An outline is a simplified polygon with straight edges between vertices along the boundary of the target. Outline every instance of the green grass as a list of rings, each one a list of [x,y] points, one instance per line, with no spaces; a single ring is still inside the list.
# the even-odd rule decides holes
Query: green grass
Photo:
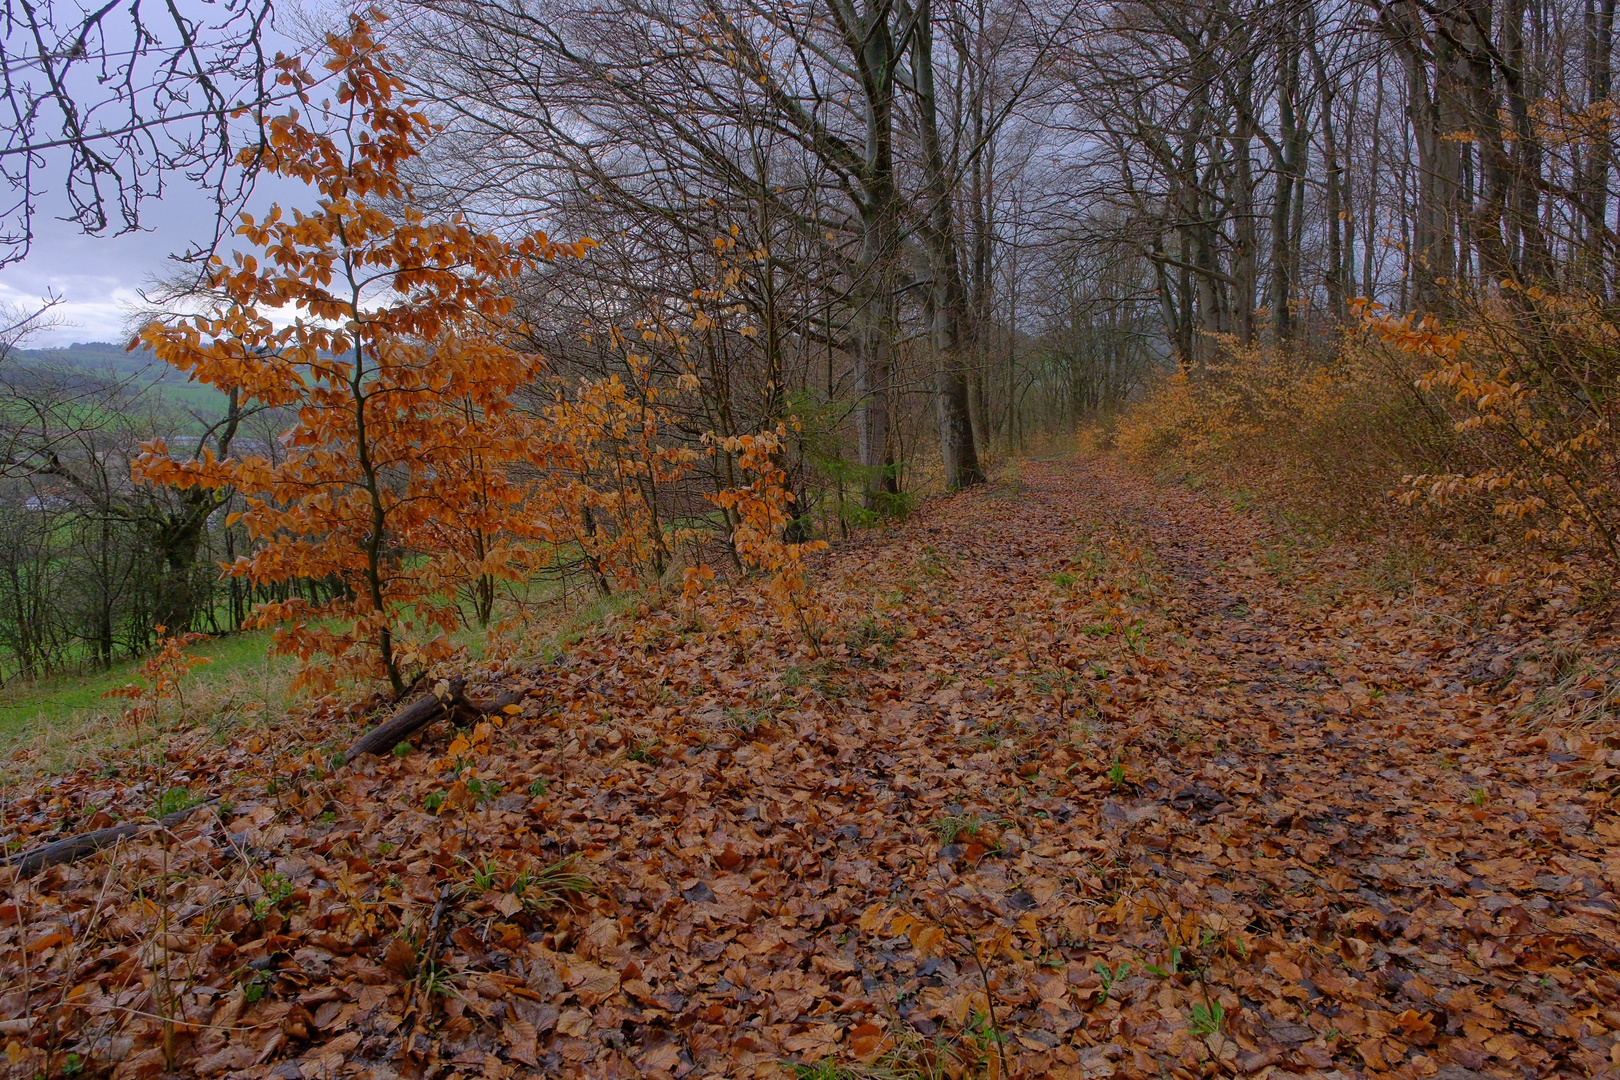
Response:
[[[126,700],[106,697],[107,692],[142,680],[139,660],[123,661],[109,670],[61,674],[30,683],[19,682],[0,688],[0,785],[17,776],[64,771],[83,759],[128,749],[184,724],[209,726],[221,737],[241,726],[266,722],[276,724],[297,715],[306,703],[289,689],[299,665],[294,658],[268,656],[271,631],[240,632],[199,642],[186,651],[212,661],[195,668],[181,680],[179,696],[161,703],[157,721],[138,730],[122,718]],[[528,604],[552,609],[521,630],[513,631],[515,643],[534,660],[551,660],[616,618],[635,611],[657,592],[624,591],[564,613],[554,606],[561,592],[554,582],[536,582],[524,598]],[[475,663],[484,657],[485,634],[469,626],[451,637]]]
[[[534,653],[534,658],[550,663],[573,646],[615,618],[635,611],[648,597],[646,590],[623,590],[605,598],[592,600],[563,619],[553,634],[541,637]]]
[[[125,661],[104,672],[56,676],[33,683],[19,683],[0,689],[0,763],[26,749],[41,751],[45,760],[25,764],[28,769],[59,767],[77,752],[92,751],[136,737],[122,720],[123,700],[105,698],[106,692],[140,680],[140,661]],[[182,679],[180,691],[188,714],[223,726],[287,709],[287,684],[296,666],[292,659],[268,657],[269,631],[235,633],[195,644],[188,652],[211,659]],[[164,708],[165,719],[171,720],[180,708],[172,699]],[[0,764],[0,773],[11,766]]]
[[[121,422],[114,410],[121,407],[130,409],[157,408],[162,417],[135,429],[143,434],[190,435],[202,434],[227,412],[228,396],[208,384],[165,381],[152,383],[142,389],[140,398],[122,399],[106,402],[89,401],[58,406],[52,414],[54,422],[72,428],[113,427]],[[0,406],[0,417],[14,423],[27,420],[32,414],[14,403]]]
[[[199,383],[165,382],[154,384],[153,390],[163,399],[169,400],[189,409],[201,412],[206,417],[224,416],[228,405],[228,396],[213,386]]]
[[[31,720],[59,721],[86,710],[120,711],[118,700],[104,700],[103,695],[108,691],[139,679],[140,660],[131,660],[115,664],[110,670],[87,674],[54,676],[32,683],[17,683],[0,690],[0,740]],[[200,684],[254,664],[263,667],[270,638],[269,631],[232,634],[197,643],[186,651],[198,656],[208,657],[212,662],[194,670],[187,683]]]

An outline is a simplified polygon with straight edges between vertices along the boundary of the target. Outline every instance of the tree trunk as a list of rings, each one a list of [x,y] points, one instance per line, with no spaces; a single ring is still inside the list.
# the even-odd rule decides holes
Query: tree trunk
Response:
[[[833,0],[831,7],[859,69],[863,86],[866,136],[861,181],[860,217],[862,241],[853,292],[855,341],[858,458],[864,472],[865,502],[868,509],[880,509],[886,495],[898,492],[890,417],[890,395],[895,329],[895,270],[899,252],[899,201],[893,162],[894,46],[887,22],[888,4],[874,4],[862,13],[840,0]]]
[[[1344,177],[1334,123],[1335,88],[1316,42],[1316,22],[1313,5],[1307,5],[1307,48],[1310,54],[1322,113],[1323,146],[1325,157],[1324,207],[1327,229],[1327,269],[1324,277],[1330,317],[1340,326],[1346,321],[1348,313],[1345,274],[1345,227],[1348,221],[1343,199]]]
[[[1278,88],[1278,139],[1271,152],[1275,184],[1271,221],[1270,301],[1273,339],[1279,345],[1293,337],[1291,313],[1295,287],[1292,271],[1296,261],[1292,247],[1295,197],[1303,199],[1303,189],[1297,174],[1299,164],[1295,157],[1303,125],[1299,124],[1296,108],[1300,87],[1298,44],[1293,33],[1287,33],[1279,45],[1282,73]]]
[[[929,303],[935,370],[935,402],[946,489],[958,490],[983,482],[972,421],[963,330],[968,302],[961,275],[952,204],[953,183],[947,169],[938,123],[938,109],[933,76],[931,3],[924,0],[916,12],[912,51],[914,85],[917,96],[927,205],[919,228],[927,250],[931,281]]]

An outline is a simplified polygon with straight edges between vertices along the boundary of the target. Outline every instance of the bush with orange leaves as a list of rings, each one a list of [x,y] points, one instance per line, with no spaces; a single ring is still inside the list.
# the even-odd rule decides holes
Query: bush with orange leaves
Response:
[[[1400,517],[1387,495],[1394,482],[1418,463],[1450,459],[1456,438],[1414,384],[1422,365],[1394,350],[1370,350],[1351,342],[1336,355],[1310,357],[1264,345],[1243,346],[1233,339],[1216,338],[1211,357],[1195,369],[1177,369],[1118,417],[1112,437],[1114,447],[1135,464],[1239,493],[1296,524],[1314,531],[1364,533],[1397,525]]]
[[[123,699],[129,703],[123,709],[124,721],[138,730],[143,724],[157,721],[163,704],[171,698],[175,699],[183,712],[185,705],[181,688],[182,680],[195,668],[212,662],[210,658],[195,655],[187,651],[189,646],[208,637],[203,633],[191,632],[170,636],[162,624],[154,628],[160,641],[159,648],[142,663],[139,672],[143,682],[131,682],[106,692],[103,697]]]
[[[526,330],[513,316],[515,290],[540,262],[565,254],[580,257],[594,243],[556,244],[540,232],[506,239],[458,215],[433,219],[415,204],[403,171],[433,132],[371,30],[382,14],[351,15],[348,33],[327,38],[334,100],[314,101],[312,77],[295,61],[284,62],[283,76],[302,106],[269,124],[266,144],[244,151],[242,162],[308,185],[308,208],[242,217],[236,234],[250,251],[212,260],[207,283],[219,302],[207,315],[152,321],[140,336],[159,358],[249,407],[282,407],[292,416],[278,456],[175,458],[160,439],[146,446],[133,471],[138,483],[238,490],[254,549],[225,570],[264,586],[302,579],[324,583],[330,599],[317,603],[297,596],[259,604],[252,619],[275,630],[274,649],[305,661],[295,686],[325,692],[342,680],[386,679],[396,693],[458,653],[452,635],[464,627],[468,608],[494,644],[508,626],[492,623],[498,588],[580,561],[603,594],[663,577],[688,529],[665,525],[659,494],[688,474],[701,453],[668,437],[666,396],[693,388],[694,375],[658,382],[650,358],[630,351],[623,332],[608,329],[609,344],[622,355],[622,374],[565,386],[524,343]],[[713,441],[713,448],[737,456],[747,483],[719,494],[740,560],[768,571],[771,595],[815,646],[818,622],[799,556],[812,546],[781,543],[792,497],[776,464],[784,431]],[[644,340],[684,351],[684,337],[652,321],[639,325]],[[733,267],[708,299],[717,301],[740,280]],[[712,328],[718,320],[698,310],[694,328]],[[686,578],[689,590],[704,581],[701,568]]]
[[[1171,374],[1119,419],[1113,444],[1132,461],[1164,471],[1207,477],[1228,490],[1245,490],[1293,520],[1332,532],[1405,529],[1410,535],[1455,541],[1500,563],[1484,579],[1496,585],[1525,577],[1586,577],[1620,570],[1620,454],[1613,425],[1620,394],[1620,330],[1614,312],[1593,299],[1556,296],[1536,289],[1508,289],[1455,321],[1394,315],[1367,300],[1354,304],[1356,319],[1332,360],[1312,362],[1268,347],[1243,348],[1223,340],[1213,363]]]
[[[660,496],[689,473],[699,453],[665,437],[672,420],[663,403],[666,396],[691,388],[688,376],[662,386],[652,377],[650,357],[628,352],[623,359],[624,374],[553,387],[553,400],[543,408],[544,440],[535,460],[546,469],[546,479],[531,494],[531,511],[546,522],[547,538],[560,552],[578,552],[580,561],[602,595],[662,577],[672,561],[674,547],[687,535],[685,530],[667,528],[660,511]],[[621,345],[623,336],[610,330]]]
[[[826,547],[825,541],[791,542],[784,539],[792,517],[790,508],[796,498],[786,486],[787,475],[778,462],[787,434],[787,426],[781,423],[774,432],[726,437],[705,436],[705,441],[718,451],[736,456],[738,468],[752,480],[706,497],[733,515],[736,523],[730,539],[740,561],[767,574],[767,593],[783,618],[795,625],[814,654],[819,656],[824,616],[816,602],[807,577],[803,556]],[[687,575],[687,594],[702,586],[700,575]]]
[[[1364,336],[1381,347],[1421,359],[1424,368],[1416,382],[1449,417],[1457,434],[1469,447],[1469,467],[1419,469],[1401,477],[1399,501],[1447,515],[1488,510],[1506,547],[1537,558],[1544,574],[1583,577],[1601,565],[1611,572],[1620,568],[1620,451],[1616,448],[1614,423],[1620,384],[1620,333],[1613,312],[1593,299],[1557,296],[1534,289],[1507,291],[1460,326],[1441,326],[1436,320],[1394,316],[1371,304],[1360,311]],[[1514,569],[1503,565],[1490,573],[1488,580],[1502,584],[1514,577]]]

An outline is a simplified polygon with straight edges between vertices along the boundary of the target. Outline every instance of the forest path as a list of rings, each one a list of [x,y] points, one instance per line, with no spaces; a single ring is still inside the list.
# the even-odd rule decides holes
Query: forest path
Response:
[[[0,1031],[12,1040],[0,1075],[56,1075],[67,1056],[127,1079],[168,1071],[207,1077],[783,1076],[784,1061],[825,1080],[865,1076],[1192,1077],[1385,1074],[1445,1080],[1612,1074],[1620,1063],[1614,726],[1544,731],[1512,715],[1535,661],[1523,640],[1476,634],[1443,605],[1365,588],[1350,549],[1291,555],[1251,516],[1181,487],[1161,487],[1104,459],[1023,462],[999,484],[934,501],[891,530],[869,532],[818,559],[819,657],[750,581],[612,619],[551,659],[485,677],[524,693],[522,709],[497,728],[426,731],[411,754],[330,766],[335,733],[316,724],[271,738],[247,728],[222,745],[206,725],[170,739],[161,769],[130,762],[112,791],[106,770],[88,768],[11,799],[6,822],[42,843],[63,814],[105,804],[129,819],[177,782],[224,797],[229,809],[0,888]]]
[[[948,674],[964,694],[945,708],[960,730],[994,729],[1028,783],[1010,797],[1020,804],[1042,779],[1064,776],[1052,789],[1101,842],[1074,879],[1082,895],[1124,909],[1112,962],[1138,952],[1120,1021],[1107,1026],[1111,1052],[1129,1046],[1142,1073],[1229,1055],[1228,1067],[1403,1069],[1415,1074],[1599,1072],[1618,1063],[1615,907],[1617,818],[1601,789],[1613,785],[1615,753],[1590,733],[1534,733],[1488,690],[1525,652],[1521,644],[1456,634],[1456,619],[1428,604],[1358,586],[1353,552],[1301,557],[1274,543],[1259,520],[1185,488],[1158,486],[1104,459],[1027,463],[1014,485],[956,498],[885,549],[889,574],[870,564],[845,583],[894,581],[894,566],[954,558],[950,584],[887,667]],[[1186,976],[1141,978],[1148,963],[1165,970],[1171,944],[1226,977],[1224,1034],[1237,1043],[1190,1036],[1193,1001],[1174,1004]],[[1053,692],[1060,722],[1040,708],[1000,709],[1015,682]],[[953,783],[955,799],[997,812],[993,778]],[[1234,930],[1251,935],[1249,959],[1233,956]]]

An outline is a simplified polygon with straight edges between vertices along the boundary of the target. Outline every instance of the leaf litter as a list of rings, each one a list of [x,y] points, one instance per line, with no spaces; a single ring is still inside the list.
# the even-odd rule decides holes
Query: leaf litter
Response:
[[[1555,602],[1471,621],[1455,598],[1354,586],[1365,551],[1330,547],[1281,574],[1262,524],[1197,495],[1090,460],[1026,464],[1018,493],[964,493],[824,557],[816,571],[832,621],[818,657],[747,582],[601,628],[549,664],[485,674],[489,686],[523,692],[522,704],[471,729],[421,732],[415,752],[345,764],[327,756],[344,716],[315,717],[300,733],[175,736],[161,770],[91,768],[18,785],[6,804],[2,837],[15,849],[154,813],[161,798],[212,799],[175,827],[147,829],[85,860],[11,879],[0,895],[0,1034],[8,1076],[258,1077],[781,1076],[1207,1077],[1216,1075],[1599,1076],[1620,1070],[1616,900],[1620,744],[1609,712],[1611,639]]]

